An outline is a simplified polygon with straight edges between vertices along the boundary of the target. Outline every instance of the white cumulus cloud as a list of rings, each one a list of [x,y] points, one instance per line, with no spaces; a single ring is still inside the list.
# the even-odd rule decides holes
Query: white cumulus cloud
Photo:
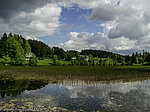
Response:
[[[106,5],[102,4],[95,8],[93,8],[93,12],[90,18],[88,19],[92,20],[96,20],[102,22],[102,26],[104,27],[104,34],[111,39],[119,38],[123,37],[129,39],[129,41],[134,41],[135,46],[132,46],[134,45],[130,43],[132,47],[130,49],[140,50],[144,49],[149,51],[150,45],[150,15],[149,11],[150,9],[149,4],[150,6],[150,1],[148,0],[121,0],[117,3],[120,3],[115,5],[114,4],[113,0],[108,0],[109,2],[110,3]],[[116,49],[121,50],[127,49],[126,48],[122,43],[120,47],[119,45]],[[120,44],[121,42],[123,40],[120,40]]]
[[[61,9],[58,5],[52,4],[47,4],[39,8],[34,9],[32,12],[28,12],[22,11],[15,16],[12,17],[10,21],[9,19],[7,22],[3,19],[1,17],[0,22],[0,26],[3,26],[1,27],[0,28],[0,33],[6,32],[19,33],[25,36],[25,37],[29,37],[34,38],[46,36],[51,35],[56,32],[57,32],[59,27],[62,24],[59,22],[60,12],[61,14]]]
[[[112,39],[110,39],[104,35],[105,34],[99,32],[95,34],[96,33],[80,32],[82,33],[75,32],[71,32],[68,34],[68,38],[69,38],[67,42],[59,44],[60,47],[62,47],[67,50],[68,49],[72,50],[73,49],[79,50],[86,49],[104,50],[114,51],[119,50],[129,50],[135,47],[135,41],[131,40],[130,40],[127,38],[123,37]]]

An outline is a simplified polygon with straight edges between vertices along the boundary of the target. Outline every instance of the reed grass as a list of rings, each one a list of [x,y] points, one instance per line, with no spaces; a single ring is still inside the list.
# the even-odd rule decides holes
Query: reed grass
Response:
[[[13,66],[7,66],[5,67],[0,67],[0,74],[9,73],[12,77],[19,78],[33,79],[44,80],[58,81],[65,80],[73,80],[78,79],[78,80],[97,81],[108,81],[108,82],[120,80],[124,81],[131,80],[142,79],[149,78],[150,76],[150,67],[138,66],[118,66],[114,67],[110,66],[105,67],[97,66],[37,66],[33,67],[27,66],[17,66],[19,67]]]

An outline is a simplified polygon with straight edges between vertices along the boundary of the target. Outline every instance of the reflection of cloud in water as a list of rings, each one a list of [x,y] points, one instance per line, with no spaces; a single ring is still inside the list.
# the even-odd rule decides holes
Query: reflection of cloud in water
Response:
[[[76,82],[71,82],[67,81],[67,83],[53,84],[49,84],[42,88],[37,90],[29,91],[25,91],[15,98],[20,99],[24,98],[31,102],[34,102],[34,107],[42,106],[49,107],[47,106],[54,107],[61,107],[66,108],[72,110],[83,109],[88,111],[88,109],[99,110],[104,110],[102,109],[110,110],[110,109],[118,111],[120,110],[124,111],[127,108],[131,109],[130,112],[135,110],[145,111],[146,112],[149,108],[150,110],[150,103],[149,105],[150,99],[150,94],[148,94],[150,91],[150,80],[132,82],[120,83],[111,83],[107,84],[93,83],[89,83],[79,80]],[[132,105],[134,105],[134,108],[132,109]]]
[[[131,112],[132,110],[134,111],[136,110],[148,112],[148,111],[150,108],[150,95],[146,93],[150,92],[150,80],[146,80],[148,81],[141,81],[125,83],[107,84],[100,84],[95,87],[90,86],[84,87],[79,86],[75,86],[69,87],[71,86],[65,86],[68,90],[70,95],[69,99],[78,99],[78,98],[82,99],[83,97],[86,98],[92,97],[95,98],[104,99],[104,101],[103,106],[106,108],[111,108],[117,111],[121,110],[124,111],[129,111]],[[132,107],[132,106],[134,106],[133,110]],[[129,109],[126,109],[127,108]]]
[[[64,86],[67,90],[68,89],[70,96],[70,98],[74,98],[79,97],[78,95],[78,91],[79,92],[87,96],[87,97],[90,96],[102,97],[107,95],[110,91],[113,91],[123,93],[130,92],[128,91],[139,89],[143,89],[143,92],[146,92],[148,89],[150,92],[150,81],[144,81],[142,82],[138,81],[136,82],[120,83],[112,84],[114,83],[110,84],[100,84],[93,87],[94,86],[83,86],[83,87],[79,85],[75,86],[66,85]]]
[[[38,92],[41,90],[33,90],[35,91],[27,92],[27,91],[22,93],[18,98],[21,99],[19,98],[24,98],[32,102],[34,102],[34,106],[37,106],[35,107],[40,106],[52,106],[50,107],[57,106],[58,105],[58,101],[54,99],[57,97],[55,97],[50,94],[45,94]]]
[[[55,84],[49,84],[47,85],[43,88],[38,91],[40,93],[48,95],[57,96],[57,97],[60,96],[58,97],[66,96],[68,93],[68,89],[63,86],[59,86]]]
[[[112,103],[113,104],[110,104],[115,106],[115,108],[113,108],[113,110],[118,111],[122,111],[129,112],[129,111],[131,112],[137,110],[135,111],[142,112],[149,112],[150,110],[150,95],[147,94],[137,90],[132,90],[129,92],[125,93],[113,92],[113,91],[108,94],[108,96],[109,96]],[[108,105],[104,105],[107,107],[108,107]]]
[[[79,108],[85,108],[84,105],[88,102],[92,102],[87,106],[94,106],[94,108],[101,108],[99,107],[101,106],[105,106],[103,107],[108,108],[108,106],[115,109],[126,109],[124,108],[120,108],[125,105],[129,107],[131,109],[131,104],[134,104],[135,106],[134,110],[135,109],[137,109],[141,110],[141,108],[145,109],[144,108],[143,106],[148,106],[145,108],[149,108],[149,106],[150,106],[148,102],[150,102],[147,98],[150,98],[150,96],[146,93],[149,92],[150,85],[150,81],[148,80],[146,81],[142,81],[123,83],[119,83],[113,84],[115,83],[109,84],[98,84],[95,86],[91,85],[85,86],[84,85],[82,81],[80,84],[78,80],[78,84],[70,85],[69,84],[59,85],[55,84],[55,85],[50,84],[39,90],[40,93],[50,95],[56,98],[55,101],[57,101],[57,105],[59,105],[69,109],[74,107],[76,104],[76,109]],[[135,102],[134,99],[137,99],[138,103]],[[144,105],[141,105],[141,104],[142,102],[146,104]],[[139,108],[138,107],[138,106],[142,106]],[[130,104],[130,105],[128,105],[126,104]],[[68,104],[69,106],[69,107],[67,106]],[[61,103],[64,102],[63,104]]]
[[[70,85],[69,84],[69,83],[62,85],[61,83],[60,85],[54,84],[49,84],[47,85],[43,88],[37,91],[37,92],[49,95],[55,96],[59,97],[58,96],[62,97],[62,96],[66,97],[75,98],[79,97],[80,94],[81,96],[81,94],[87,97],[98,97],[100,98],[106,96],[109,92],[113,91],[117,92],[124,93],[128,92],[132,90],[142,89],[143,92],[148,92],[148,91],[150,87],[149,85],[150,83],[149,79],[148,81],[144,81],[142,82],[138,81],[136,82],[120,83],[112,84],[114,83],[110,84],[98,84],[95,86],[91,85],[87,86],[82,86],[84,85],[82,81],[80,84],[78,80],[78,84]]]

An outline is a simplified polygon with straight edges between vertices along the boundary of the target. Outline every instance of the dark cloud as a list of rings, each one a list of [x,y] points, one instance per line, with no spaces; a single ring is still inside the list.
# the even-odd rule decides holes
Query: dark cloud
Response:
[[[8,19],[22,11],[29,12],[35,9],[36,8],[40,7],[46,4],[47,2],[47,0],[45,0],[45,3],[44,0],[0,0],[0,5],[1,3],[0,10],[0,17],[4,19]]]
[[[88,19],[91,20],[100,20],[101,22],[110,21],[114,20],[116,16],[116,11],[113,7],[109,7],[109,8],[105,6],[100,6],[96,8],[93,10],[92,16]]]
[[[50,35],[57,31],[59,26],[60,26],[59,19],[61,11],[61,9],[59,6],[59,5],[51,3],[50,0],[0,0],[0,4],[2,4],[2,7],[0,7],[0,34],[4,33],[5,32],[9,32],[22,34],[24,37],[29,38],[34,38],[41,37],[45,36]]]

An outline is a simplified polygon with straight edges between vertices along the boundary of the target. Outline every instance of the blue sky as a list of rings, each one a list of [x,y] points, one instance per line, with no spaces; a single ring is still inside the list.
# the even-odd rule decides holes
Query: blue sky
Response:
[[[103,27],[100,26],[100,22],[98,21],[94,21],[96,20],[92,21],[87,19],[91,16],[92,12],[92,9],[85,9],[79,8],[77,4],[72,5],[74,6],[68,8],[62,7],[62,11],[60,16],[61,16],[59,21],[60,21],[62,25],[60,27],[58,32],[50,36],[42,37],[42,40],[48,44],[53,45],[57,45],[57,44],[66,42],[69,39],[67,38],[66,37],[69,32],[87,32],[92,33],[103,32]]]

